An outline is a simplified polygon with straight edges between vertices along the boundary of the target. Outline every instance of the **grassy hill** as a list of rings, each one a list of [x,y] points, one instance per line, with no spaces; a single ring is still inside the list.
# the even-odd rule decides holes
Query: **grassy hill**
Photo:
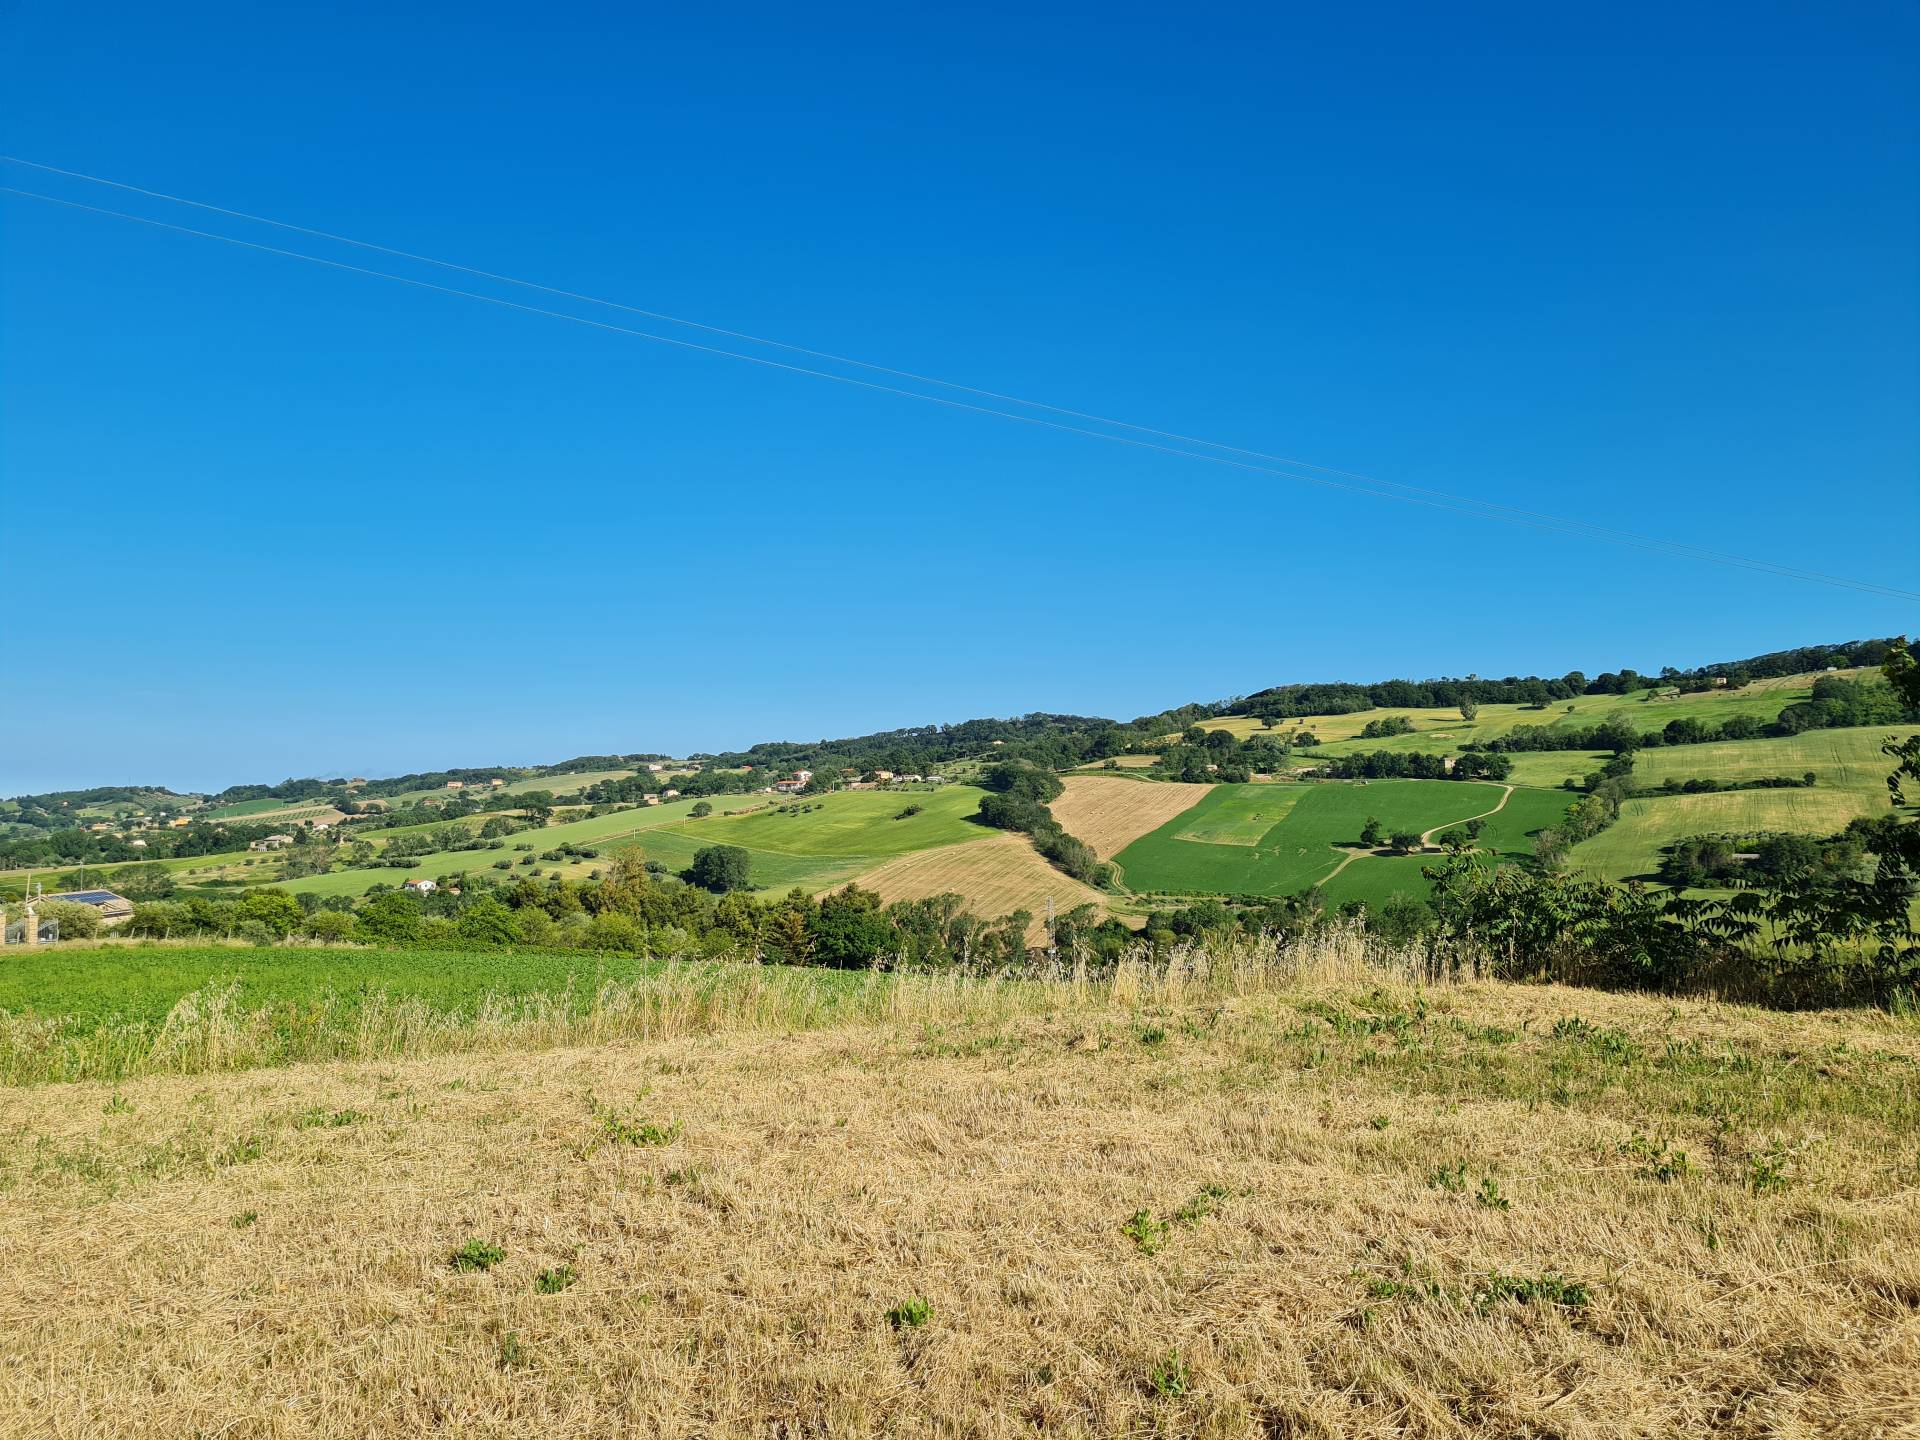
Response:
[[[1920,1409],[1920,1210],[1910,1203],[1920,1126],[1920,1030],[1879,1012],[1776,1014],[1700,1002],[1482,983],[1415,989],[1332,954],[1298,972],[1176,988],[1138,973],[1087,988],[680,968],[641,980],[597,1013],[525,1007],[492,1023],[368,1025],[356,1057],[268,1072],[216,1073],[242,1057],[187,1039],[250,1034],[243,1021],[201,1022],[143,1078],[0,1090],[0,1125],[11,1138],[0,1224],[12,1408],[46,1433],[155,1438],[215,1432],[397,1438],[435,1431],[597,1437],[758,1432],[846,1435],[1701,1435],[1738,1425],[1756,1435],[1887,1436]]]

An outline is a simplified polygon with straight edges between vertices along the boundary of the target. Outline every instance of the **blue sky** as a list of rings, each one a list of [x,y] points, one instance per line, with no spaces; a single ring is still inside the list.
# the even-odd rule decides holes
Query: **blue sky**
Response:
[[[723,326],[1264,451],[1910,590],[1920,509],[1920,14],[1911,5],[1528,6],[924,8],[522,7],[10,7],[4,20],[5,152]],[[1355,495],[905,401],[11,197],[0,197],[0,577],[15,664],[0,705],[0,792],[133,780],[207,789],[241,781],[727,746],[1041,709],[1130,716],[1285,681],[1660,666],[1917,628],[1911,604]],[[1,183],[426,277],[431,272],[7,165]]]

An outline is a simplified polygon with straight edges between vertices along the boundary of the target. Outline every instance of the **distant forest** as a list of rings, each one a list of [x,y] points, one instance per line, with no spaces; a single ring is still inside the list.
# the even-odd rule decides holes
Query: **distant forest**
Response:
[[[1628,667],[1595,675],[1480,677],[1288,684],[1221,701],[1186,704],[1124,723],[1098,717],[1045,713],[905,728],[814,742],[773,741],[730,752],[693,754],[709,772],[680,787],[687,793],[721,792],[745,783],[712,774],[714,770],[751,766],[755,774],[838,767],[932,774],[959,760],[992,756],[1060,768],[1134,752],[1142,743],[1226,715],[1278,719],[1346,714],[1373,709],[1449,708],[1465,703],[1546,705],[1589,694],[1622,694],[1652,686],[1670,686],[1685,692],[1840,667],[1878,666],[1895,643],[1887,638],[1803,647],[1683,669],[1667,667],[1650,674]],[[353,791],[360,801],[443,787],[452,779],[472,784],[498,776],[517,780],[629,768],[667,758],[652,752],[582,756],[544,767],[467,767],[368,780]],[[75,812],[85,806],[139,799],[164,809],[193,800],[156,787],[108,786],[14,797],[10,810],[0,810],[0,821],[52,829],[72,824]],[[214,807],[252,800],[346,800],[344,777],[235,785],[209,798]],[[639,777],[589,789],[589,799],[631,799],[625,789],[656,790],[659,781]]]

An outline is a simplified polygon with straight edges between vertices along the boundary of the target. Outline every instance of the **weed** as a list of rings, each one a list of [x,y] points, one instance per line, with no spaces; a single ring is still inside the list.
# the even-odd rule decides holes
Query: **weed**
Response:
[[[1173,1213],[1173,1221],[1189,1225],[1195,1224],[1200,1220],[1217,1212],[1221,1204],[1229,1195],[1227,1188],[1217,1184],[1208,1184]]]
[[[1368,1118],[1368,1125],[1376,1131],[1383,1131],[1389,1128],[1392,1119],[1387,1115],[1383,1114],[1376,1114]]]
[[[1776,1140],[1765,1153],[1751,1158],[1748,1179],[1749,1187],[1755,1195],[1783,1192],[1788,1187],[1789,1179],[1788,1170],[1789,1158],[1783,1146]]]
[[[1163,1026],[1154,1025],[1143,1028],[1138,1035],[1142,1045],[1155,1046],[1166,1041],[1167,1033]]]
[[[1121,1228],[1121,1232],[1133,1240],[1141,1253],[1151,1256],[1163,1248],[1169,1237],[1169,1226],[1145,1209],[1136,1211]]]
[[[498,1355],[498,1362],[501,1368],[506,1369],[524,1367],[529,1361],[528,1354],[516,1331],[507,1331],[501,1338]]]
[[[132,1113],[134,1107],[126,1098],[116,1092],[102,1108],[102,1113],[109,1115],[124,1114]]]
[[[1448,1166],[1443,1166],[1429,1173],[1427,1183],[1429,1187],[1456,1193],[1464,1192],[1466,1185],[1466,1166],[1464,1160],[1457,1160]]]
[[[264,1154],[265,1140],[257,1135],[249,1135],[233,1140],[215,1157],[215,1164],[222,1166],[237,1165],[257,1160]]]
[[[505,1252],[499,1245],[477,1239],[470,1239],[451,1256],[451,1263],[455,1269],[461,1271],[485,1271],[504,1260]]]
[[[324,1107],[314,1107],[300,1114],[294,1122],[297,1130],[320,1128],[339,1128],[352,1125],[369,1118],[365,1112],[349,1109],[329,1111]]]
[[[536,1278],[535,1286],[537,1293],[545,1295],[557,1294],[571,1287],[577,1281],[577,1276],[572,1267],[563,1264],[540,1272]]]
[[[917,1328],[926,1324],[931,1319],[932,1309],[930,1302],[920,1297],[913,1297],[892,1308],[885,1313],[891,1327],[896,1331]]]
[[[1165,1399],[1177,1399],[1187,1394],[1191,1386],[1191,1375],[1189,1369],[1177,1351],[1170,1349],[1148,1377],[1149,1385],[1155,1394]]]
[[[1510,1299],[1523,1303],[1541,1302],[1572,1310],[1585,1309],[1591,1298],[1589,1287],[1583,1283],[1570,1280],[1556,1272],[1548,1271],[1537,1277],[1507,1276],[1496,1270],[1475,1284],[1472,1297],[1475,1307],[1484,1310],[1501,1301]]]
[[[1620,1146],[1622,1153],[1644,1162],[1639,1172],[1643,1177],[1666,1183],[1687,1178],[1694,1169],[1685,1151],[1672,1149],[1665,1141],[1656,1141],[1640,1135],[1636,1135]]]
[[[1501,1194],[1497,1181],[1491,1176],[1484,1176],[1476,1196],[1477,1203],[1486,1208],[1504,1212],[1510,1209],[1510,1201]]]
[[[250,1209],[233,1216],[230,1221],[232,1228],[239,1229],[246,1229],[255,1224],[259,1218],[257,1210]]]
[[[598,1123],[599,1133],[587,1149],[588,1154],[601,1143],[634,1146],[664,1146],[673,1142],[682,1133],[681,1123],[676,1120],[664,1125],[637,1117],[632,1112],[602,1105],[590,1094],[587,1098],[589,1107]]]

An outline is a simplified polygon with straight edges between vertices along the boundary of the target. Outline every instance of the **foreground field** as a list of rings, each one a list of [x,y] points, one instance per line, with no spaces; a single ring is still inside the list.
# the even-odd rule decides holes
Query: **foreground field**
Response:
[[[1784,1016],[1554,989],[1483,986],[1418,991],[1353,975],[1267,990],[1129,981],[997,1011],[937,982],[899,1020],[807,1032],[776,1023],[718,1035],[664,1027],[662,1041],[1,1091],[0,1432],[85,1436],[734,1435],[1666,1436],[1899,1434],[1920,1414],[1919,1032],[1873,1014]]]

